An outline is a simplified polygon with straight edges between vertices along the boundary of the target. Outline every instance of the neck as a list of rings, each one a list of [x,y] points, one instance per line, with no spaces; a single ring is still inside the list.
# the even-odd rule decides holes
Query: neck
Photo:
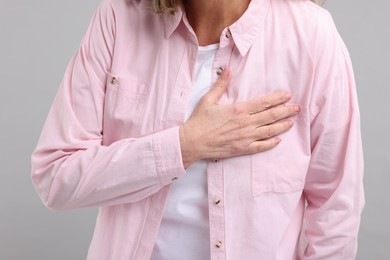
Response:
[[[185,4],[185,9],[188,20],[194,31],[198,39],[199,45],[203,46],[219,42],[219,39],[223,29],[232,24],[239,19],[246,10],[251,0],[187,0]]]

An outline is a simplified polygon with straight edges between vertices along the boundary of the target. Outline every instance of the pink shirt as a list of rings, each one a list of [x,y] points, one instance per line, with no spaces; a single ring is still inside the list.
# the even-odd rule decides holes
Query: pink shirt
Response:
[[[238,21],[223,31],[213,67],[213,82],[219,67],[230,67],[233,77],[228,90],[220,101],[225,104],[254,98],[279,90],[290,91],[293,95],[292,103],[300,104],[302,109],[290,131],[280,136],[282,141],[276,148],[262,153],[219,160],[210,159],[207,166],[211,259],[355,259],[358,227],[364,200],[362,184],[363,164],[357,99],[352,68],[348,52],[337,32],[329,13],[308,0],[252,0],[248,9]],[[186,174],[182,162],[178,130],[184,119],[186,106],[194,77],[193,73],[198,49],[196,37],[182,12],[171,15],[155,15],[148,9],[146,0],[103,0],[91,24],[79,50],[71,61],[49,114],[36,149],[32,157],[32,178],[37,191],[45,204],[51,209],[62,210],[86,207],[100,207],[96,227],[89,251],[88,259],[140,260],[149,259],[159,227],[171,182]]]

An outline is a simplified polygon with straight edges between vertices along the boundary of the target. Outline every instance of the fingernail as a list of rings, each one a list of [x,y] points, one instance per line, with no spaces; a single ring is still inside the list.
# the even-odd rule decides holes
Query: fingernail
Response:
[[[275,137],[275,141],[276,143],[280,143],[281,141],[281,139],[277,137]]]
[[[296,105],[294,108],[295,111],[298,112],[302,109],[301,108],[299,105]]]
[[[292,96],[293,95],[289,92],[285,92],[285,97],[288,99],[290,99]]]

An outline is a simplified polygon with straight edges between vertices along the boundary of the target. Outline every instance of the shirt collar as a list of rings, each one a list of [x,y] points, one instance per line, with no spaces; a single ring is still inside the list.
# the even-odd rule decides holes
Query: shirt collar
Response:
[[[264,27],[265,19],[269,6],[269,0],[252,0],[249,5],[245,13],[234,23],[228,27],[231,33],[236,46],[242,56],[246,55],[253,43],[256,37]]]
[[[183,16],[184,12],[182,7],[181,7],[173,14],[164,14],[165,35],[166,38],[169,38],[179,25],[179,24],[183,18]]]
[[[259,33],[264,27],[265,17],[268,11],[269,5],[270,0],[251,0],[247,10],[245,12],[235,23],[228,27],[233,39],[236,46],[242,56],[246,55],[253,43],[256,37]],[[184,10],[180,7],[175,14],[165,14],[164,20],[165,26],[165,37],[169,38],[179,25],[183,18]]]

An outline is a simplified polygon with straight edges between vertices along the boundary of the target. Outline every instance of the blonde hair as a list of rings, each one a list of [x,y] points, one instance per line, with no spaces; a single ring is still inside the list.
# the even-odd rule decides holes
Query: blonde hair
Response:
[[[172,13],[176,12],[177,8],[184,2],[181,0],[150,0],[151,6],[153,10],[157,13]],[[309,0],[317,4],[322,5],[324,4],[325,0]]]
[[[157,13],[172,13],[176,12],[177,8],[182,4],[182,0],[150,0],[151,6],[153,10]]]

